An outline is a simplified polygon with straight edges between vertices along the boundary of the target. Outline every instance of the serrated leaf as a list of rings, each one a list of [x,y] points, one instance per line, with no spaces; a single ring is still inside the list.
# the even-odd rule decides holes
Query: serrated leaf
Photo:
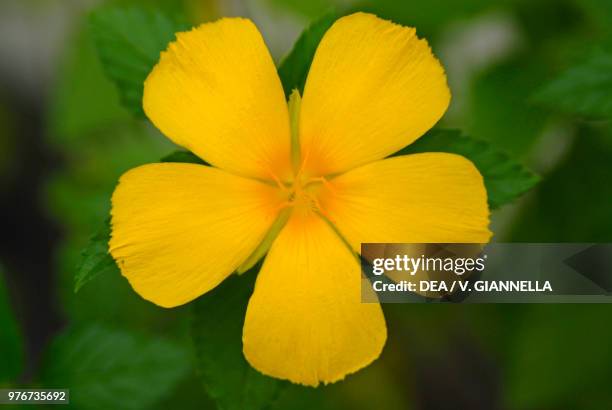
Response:
[[[612,118],[612,52],[599,51],[586,60],[568,69],[553,80],[542,87],[533,97],[534,101],[566,113],[591,117]]]
[[[17,324],[9,298],[8,290],[4,282],[4,274],[0,265],[0,387],[9,382],[14,381],[20,374],[23,368],[23,340]]]
[[[188,349],[177,343],[153,337],[112,329],[98,325],[91,325],[83,328],[72,329],[56,338],[51,344],[46,356],[42,372],[42,384],[48,388],[70,388],[70,402],[75,408],[90,409],[142,409],[149,408],[171,391],[174,387],[190,370],[190,357]]]
[[[134,7],[127,8],[103,6],[92,13],[90,19],[90,30],[106,75],[117,85],[123,105],[138,117],[144,117],[142,106],[143,85],[146,78],[159,59],[160,54],[175,37],[175,33],[188,29],[188,25],[164,14],[160,11]]]
[[[466,136],[462,136],[459,130],[438,130],[434,129],[410,145],[398,152],[393,156],[427,152],[445,152],[458,154],[467,158],[473,162],[483,176],[487,192],[490,209],[494,209],[510,202],[530,189],[540,180],[537,176],[508,155],[493,148],[489,143]]]
[[[193,307],[192,333],[198,358],[198,367],[207,392],[217,403],[220,409],[227,410],[249,409],[253,410],[266,409],[277,396],[286,383],[263,375],[251,367],[245,359],[242,352],[242,330],[247,304],[253,290],[257,267],[242,275],[233,275],[212,291],[196,300]]]
[[[114,260],[108,250],[108,242],[110,238],[110,225],[108,220],[104,225],[102,229],[91,238],[88,245],[82,253],[82,258],[80,266],[77,269],[75,277],[75,293],[87,283],[96,277],[103,273],[110,272],[119,272]]]
[[[330,13],[317,20],[304,30],[294,45],[291,51],[282,61],[279,66],[278,71],[286,96],[290,95],[292,90],[297,88],[302,94],[310,66],[316,50],[321,39],[325,33],[339,16],[335,13]]]

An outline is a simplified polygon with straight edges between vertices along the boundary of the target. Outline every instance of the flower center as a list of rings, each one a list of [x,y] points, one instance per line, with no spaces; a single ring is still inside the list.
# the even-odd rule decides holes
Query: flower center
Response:
[[[321,191],[327,182],[323,177],[311,178],[305,181],[300,181],[299,176],[294,184],[290,187],[288,187],[288,205],[294,208],[296,212],[321,212],[321,207],[318,198]]]
[[[299,137],[299,116],[301,99],[299,92],[295,89],[289,98],[288,105],[290,120],[291,142],[291,159],[294,176],[292,183],[283,182],[273,174],[271,176],[278,187],[283,199],[278,209],[278,216],[269,230],[258,246],[242,265],[237,268],[237,273],[242,273],[253,267],[271,247],[274,240],[292,215],[307,218],[315,214],[324,215],[319,199],[323,189],[331,189],[327,180],[323,177],[306,177],[303,172],[303,159],[301,153]]]

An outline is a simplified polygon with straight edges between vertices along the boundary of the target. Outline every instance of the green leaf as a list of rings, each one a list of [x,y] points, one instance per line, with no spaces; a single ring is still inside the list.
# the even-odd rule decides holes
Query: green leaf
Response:
[[[267,408],[277,397],[280,390],[286,383],[263,375],[251,367],[245,359],[242,352],[242,331],[247,304],[254,287],[257,267],[242,275],[233,275],[212,291],[201,297],[194,303],[192,332],[197,354],[200,373],[208,393],[217,403],[221,410],[248,409],[254,410]]]
[[[190,163],[208,165],[207,163],[197,156],[191,152],[182,150],[178,150],[165,156],[161,160],[161,162]]]
[[[87,247],[82,253],[82,258],[80,266],[77,269],[75,277],[75,293],[84,285],[102,273],[111,272],[118,272],[118,268],[114,260],[108,250],[108,243],[110,239],[110,224],[108,220],[101,230],[91,238]]]
[[[303,90],[313,57],[320,41],[324,34],[338,17],[337,13],[329,13],[313,23],[303,31],[290,52],[282,61],[279,66],[278,71],[287,98],[296,87],[303,95]]]
[[[582,116],[604,118],[612,118],[612,52],[599,51],[586,60],[581,62],[562,73],[557,78],[546,84],[533,96],[534,101],[563,112]]]
[[[530,189],[540,180],[537,176],[503,152],[495,150],[489,143],[466,136],[462,136],[460,131],[454,130],[442,130],[434,129],[410,145],[398,152],[393,156],[427,152],[445,152],[459,154],[471,160],[483,175],[488,196],[489,206],[494,209],[510,202]]]
[[[172,18],[157,10],[133,7],[127,8],[102,6],[91,14],[90,23],[91,33],[106,74],[118,87],[122,102],[135,116],[144,117],[142,106],[143,85],[146,78],[159,59],[160,54],[175,37],[175,33],[188,29],[188,25]]]
[[[51,344],[46,356],[42,372],[42,384],[48,388],[71,388],[70,402],[75,408],[86,409],[142,409],[149,408],[172,390],[190,370],[190,357],[188,349],[174,342],[94,325],[88,327],[72,329],[56,338]]]
[[[23,340],[19,330],[17,322],[14,316],[10,305],[9,294],[4,282],[4,278],[1,266],[0,267],[0,386],[8,382],[13,381],[19,376],[23,368],[23,360],[24,356],[23,347]]]
[[[527,156],[543,133],[548,120],[546,109],[526,103],[532,94],[542,83],[546,77],[546,68],[548,61],[542,58],[536,58],[532,54],[522,53],[500,63],[481,72],[473,78],[466,106],[463,131],[468,135],[474,135],[486,140],[496,147],[518,158],[523,159]]]

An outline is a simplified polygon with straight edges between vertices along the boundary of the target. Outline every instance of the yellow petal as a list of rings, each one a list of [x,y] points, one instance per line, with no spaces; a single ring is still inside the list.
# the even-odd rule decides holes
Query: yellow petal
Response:
[[[386,326],[379,303],[360,303],[361,272],[357,259],[329,226],[318,216],[311,213],[307,215],[294,214],[273,245],[258,276],[254,292],[248,306],[243,332],[243,347],[245,356],[252,366],[267,375],[310,386],[337,381],[369,364],[379,356],[386,339]]]
[[[305,174],[318,176],[338,173],[375,160],[384,158],[416,140],[434,125],[446,110],[450,100],[445,74],[439,62],[432,54],[426,41],[417,38],[414,28],[403,27],[370,14],[357,13],[339,19],[325,34],[315,54],[305,87],[300,117],[301,151],[305,160]]]
[[[331,180],[320,195],[321,210],[331,220],[355,250],[359,251],[361,243],[486,243],[490,238],[487,197],[482,176],[472,163],[459,155],[443,153],[424,153],[397,157],[374,162],[352,170]]]
[[[146,165],[131,170],[122,176],[112,198],[112,237],[109,244],[111,254],[136,292],[144,298],[164,307],[178,306],[192,300],[213,288],[236,269],[255,249],[276,217],[280,200],[278,192],[275,188],[256,181],[236,176],[214,168],[193,164],[168,163]]]
[[[212,23],[206,23],[188,32],[178,33],[176,41],[170,44],[145,82],[143,104],[146,114],[161,131],[176,143],[190,150],[213,165],[242,175],[270,179],[272,174],[281,179],[287,179],[291,171],[290,156],[290,137],[288,111],[283,90],[272,59],[257,28],[250,20],[239,18],[225,18]]]

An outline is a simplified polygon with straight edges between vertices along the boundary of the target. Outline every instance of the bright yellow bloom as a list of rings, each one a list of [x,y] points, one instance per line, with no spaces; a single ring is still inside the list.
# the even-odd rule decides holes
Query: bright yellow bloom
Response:
[[[142,297],[166,308],[185,304],[212,289],[234,272],[245,270],[267,251],[246,315],[243,331],[243,352],[250,364],[264,374],[307,385],[334,382],[377,359],[386,340],[386,327],[380,304],[360,303],[361,272],[356,256],[362,242],[487,242],[490,237],[486,193],[481,176],[472,163],[460,156],[443,153],[427,153],[383,159],[416,140],[438,121],[451,100],[444,71],[425,41],[418,39],[413,28],[403,27],[368,14],[358,13],[339,19],[327,32],[316,51],[301,100],[295,92],[288,105],[273,62],[255,25],[247,19],[225,18],[178,35],[145,81],[143,106],[148,117],[169,138],[213,165],[166,163],[141,166],[124,174],[113,195],[111,252],[129,283]]]

